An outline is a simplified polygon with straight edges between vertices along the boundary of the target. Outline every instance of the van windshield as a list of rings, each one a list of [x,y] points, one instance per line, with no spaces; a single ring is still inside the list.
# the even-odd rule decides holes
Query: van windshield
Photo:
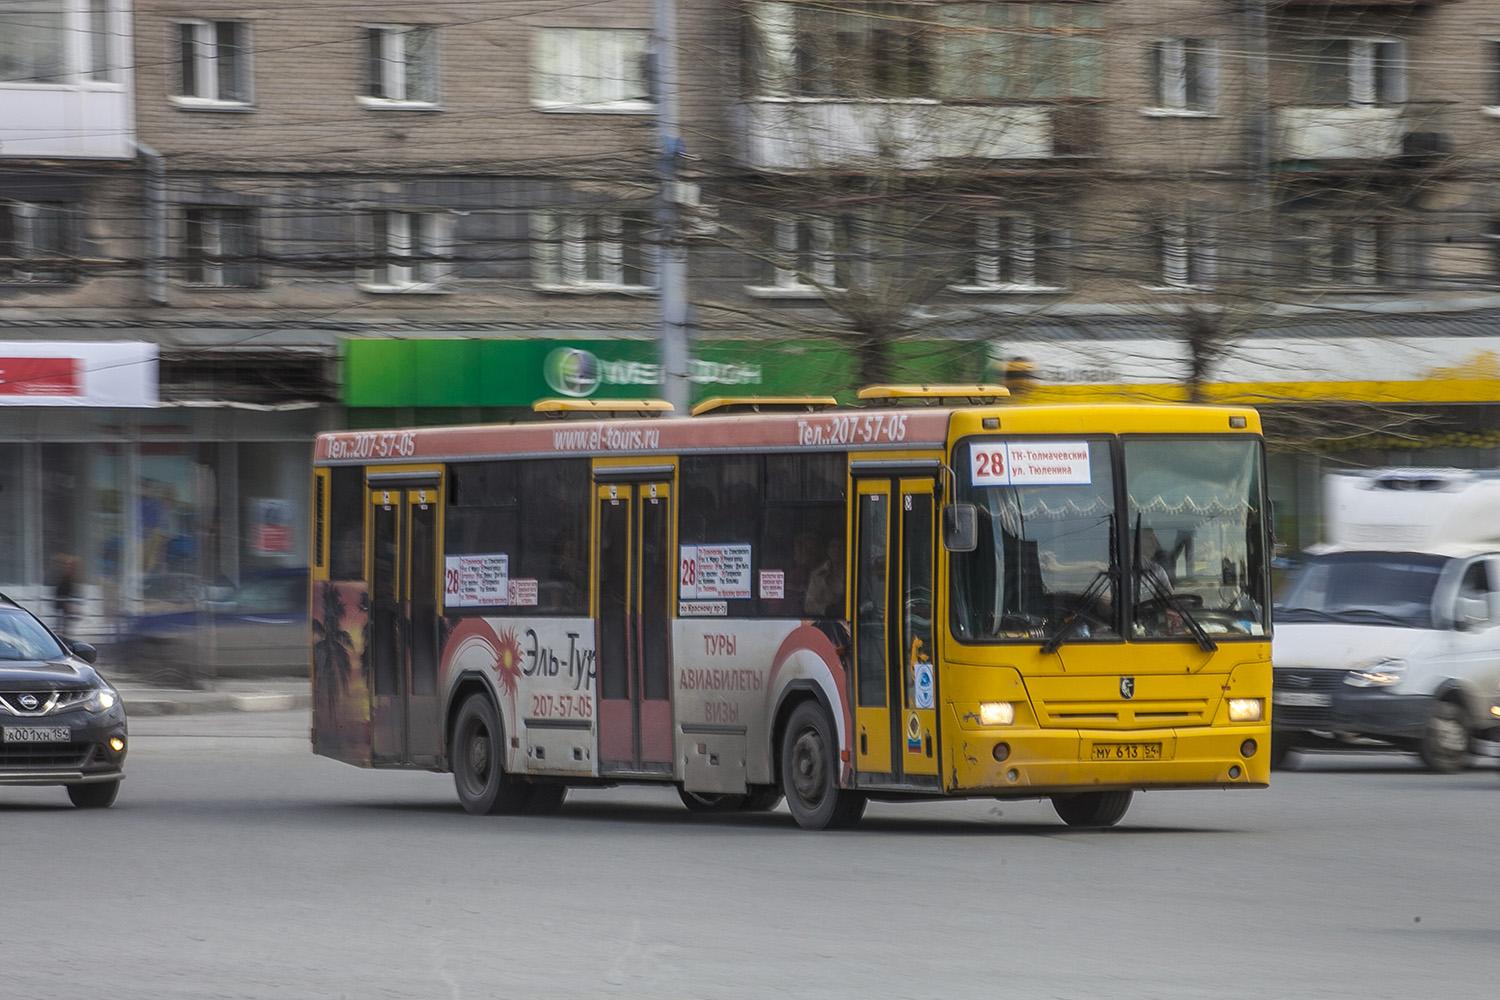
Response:
[[[1276,611],[1279,622],[1332,621],[1353,624],[1380,624],[1414,628],[1433,628],[1433,595],[1447,557],[1419,553],[1359,552],[1318,555],[1306,561],[1287,587]]]

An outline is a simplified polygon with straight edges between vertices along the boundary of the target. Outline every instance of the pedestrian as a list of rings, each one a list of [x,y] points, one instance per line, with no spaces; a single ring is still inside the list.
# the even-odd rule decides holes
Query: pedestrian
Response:
[[[81,598],[78,579],[79,561],[77,557],[69,554],[58,554],[54,559],[53,604],[57,631],[64,637],[71,637],[79,621]]]

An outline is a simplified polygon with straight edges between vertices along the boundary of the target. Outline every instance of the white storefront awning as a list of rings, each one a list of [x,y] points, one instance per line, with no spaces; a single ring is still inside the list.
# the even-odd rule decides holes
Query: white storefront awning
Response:
[[[158,349],[156,344],[140,342],[0,341],[0,406],[152,407],[158,404]]]
[[[1269,406],[1276,403],[1345,402],[1398,404],[1500,402],[1500,336],[1365,337],[1273,336],[1248,338],[1232,343],[1208,374],[1203,389],[1208,401]],[[1025,359],[1036,381],[1030,397],[1058,401],[1180,401],[1185,399],[1190,355],[1183,341],[1166,337],[1108,338],[1093,339],[1005,340],[992,347],[992,375],[1001,375],[1014,362]]]

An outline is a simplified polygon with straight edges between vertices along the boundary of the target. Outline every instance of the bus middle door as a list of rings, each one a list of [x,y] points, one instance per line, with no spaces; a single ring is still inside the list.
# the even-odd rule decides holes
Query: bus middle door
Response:
[[[672,573],[675,567],[671,546],[671,485],[664,479],[640,482],[620,481],[596,486],[597,536],[595,570],[597,648],[598,754],[600,774],[671,774],[673,758],[670,648]]]

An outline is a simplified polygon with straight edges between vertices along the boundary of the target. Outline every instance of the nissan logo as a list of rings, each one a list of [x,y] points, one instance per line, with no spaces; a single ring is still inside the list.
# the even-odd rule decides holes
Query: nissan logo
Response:
[[[18,700],[22,708],[28,710],[35,710],[41,702],[35,695],[27,693],[20,696]]]

